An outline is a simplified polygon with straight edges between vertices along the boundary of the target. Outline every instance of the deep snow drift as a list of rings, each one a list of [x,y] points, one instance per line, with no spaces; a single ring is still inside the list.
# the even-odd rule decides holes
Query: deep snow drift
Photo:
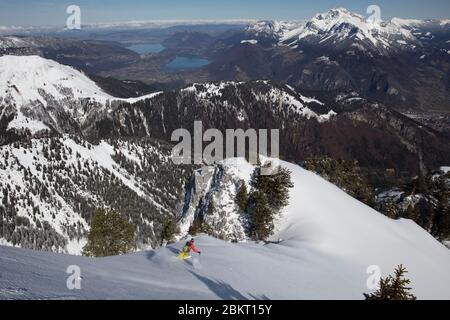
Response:
[[[274,239],[283,239],[279,242],[267,244],[243,243],[229,243],[206,236],[197,236],[197,244],[203,255],[186,261],[178,261],[175,257],[183,242],[151,251],[98,259],[42,252],[6,247],[0,247],[0,298],[53,298],[57,299],[84,298],[204,299],[363,299],[362,292],[370,292],[366,285],[368,276],[367,268],[372,265],[380,266],[383,275],[391,273],[396,265],[403,264],[409,271],[413,292],[420,299],[450,299],[450,273],[450,251],[410,220],[391,220],[352,198],[338,188],[312,173],[292,164],[281,161],[282,165],[290,169],[295,186],[291,191],[290,203],[277,223],[277,229]],[[81,269],[81,290],[68,290],[66,286],[67,277],[66,270],[69,265],[78,265]],[[233,170],[247,180],[253,167],[241,161]]]

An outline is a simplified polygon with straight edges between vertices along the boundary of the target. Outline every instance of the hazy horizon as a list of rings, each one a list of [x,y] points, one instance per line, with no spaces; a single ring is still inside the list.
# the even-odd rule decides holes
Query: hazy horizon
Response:
[[[125,23],[135,21],[156,21],[160,22],[169,21],[200,22],[228,22],[232,20],[250,21],[267,19],[284,20],[306,20],[321,12],[325,12],[333,8],[343,7],[360,14],[367,15],[366,10],[369,5],[377,5],[381,8],[381,20],[388,20],[394,17],[414,19],[448,19],[450,15],[450,2],[446,0],[430,0],[425,3],[417,0],[410,1],[400,0],[389,1],[383,0],[377,2],[369,1],[333,1],[327,0],[319,2],[287,0],[269,1],[260,1],[252,0],[241,3],[237,0],[230,0],[226,2],[214,2],[203,0],[188,2],[177,0],[155,1],[131,0],[124,3],[118,0],[105,1],[95,0],[65,1],[47,0],[18,0],[14,1],[0,0],[0,26],[11,27],[59,27],[64,26],[68,15],[65,11],[69,5],[78,5],[81,9],[82,24]]]

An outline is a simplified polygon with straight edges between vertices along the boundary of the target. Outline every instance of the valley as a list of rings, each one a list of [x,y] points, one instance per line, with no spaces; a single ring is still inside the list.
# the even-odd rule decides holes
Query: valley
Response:
[[[448,111],[450,98],[448,85],[450,44],[444,40],[449,32],[450,25],[444,20],[411,21],[395,18],[374,27],[362,16],[341,8],[317,15],[308,21],[293,23],[278,21],[262,21],[245,25],[213,26],[179,26],[171,28],[141,30],[134,35],[126,30],[100,34],[87,30],[84,36],[90,40],[70,39],[70,33],[64,34],[67,38],[4,38],[3,53],[34,53],[103,77],[110,77],[126,80],[139,80],[159,89],[177,89],[194,82],[229,80],[240,81],[267,79],[287,83],[295,88],[323,91],[354,91],[365,98],[376,100],[400,111]],[[153,39],[159,51],[143,54],[127,49],[130,39],[134,39],[132,43],[137,44]],[[176,59],[183,61],[181,67],[167,68]],[[195,57],[194,68],[190,67],[185,57]],[[102,51],[108,50],[108,58],[97,55]],[[80,47],[77,51],[64,52],[73,47]],[[93,56],[89,51],[96,52],[97,57]]]

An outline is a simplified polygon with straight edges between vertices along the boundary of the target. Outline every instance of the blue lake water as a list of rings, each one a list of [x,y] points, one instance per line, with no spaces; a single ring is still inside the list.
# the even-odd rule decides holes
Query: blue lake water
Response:
[[[177,56],[171,61],[163,67],[165,70],[170,71],[175,71],[200,68],[209,64],[211,62],[207,59],[198,57],[188,56]]]
[[[126,48],[140,54],[157,53],[158,53],[165,49],[163,48],[165,47],[160,44],[136,44],[129,46]]]

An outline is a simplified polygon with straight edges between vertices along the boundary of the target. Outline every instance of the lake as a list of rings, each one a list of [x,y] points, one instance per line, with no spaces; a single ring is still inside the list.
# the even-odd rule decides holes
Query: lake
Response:
[[[158,53],[165,49],[163,48],[165,47],[160,44],[136,44],[129,46],[126,48],[140,54],[157,53]]]
[[[200,68],[209,64],[210,64],[210,60],[203,58],[192,56],[176,56],[176,57],[162,68],[168,71],[177,71],[191,69],[195,69]]]

